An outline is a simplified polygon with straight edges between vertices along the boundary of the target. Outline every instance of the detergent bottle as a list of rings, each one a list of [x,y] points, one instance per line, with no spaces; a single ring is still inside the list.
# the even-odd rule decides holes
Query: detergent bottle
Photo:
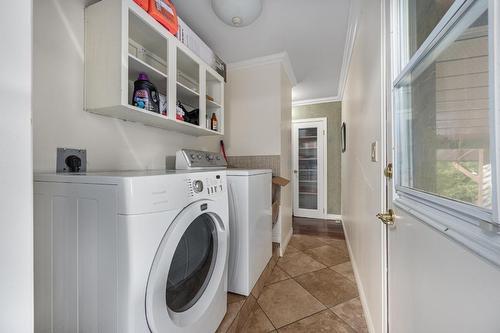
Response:
[[[148,77],[146,73],[140,72],[138,79],[134,83],[133,101],[132,102],[133,105],[139,108],[158,113],[160,113],[159,102],[159,96],[156,87],[150,82]]]

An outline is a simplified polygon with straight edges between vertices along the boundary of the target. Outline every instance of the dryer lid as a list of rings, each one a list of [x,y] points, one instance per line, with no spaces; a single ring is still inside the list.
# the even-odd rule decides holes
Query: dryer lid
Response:
[[[227,176],[250,176],[266,174],[272,174],[272,170],[270,169],[248,169],[230,168],[232,169],[227,169],[226,172]]]

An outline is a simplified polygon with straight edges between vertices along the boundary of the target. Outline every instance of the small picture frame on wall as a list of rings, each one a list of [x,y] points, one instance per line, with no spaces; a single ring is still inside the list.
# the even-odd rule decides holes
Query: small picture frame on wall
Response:
[[[346,151],[347,146],[346,143],[346,124],[344,121],[341,126],[341,149],[342,153],[345,153]]]

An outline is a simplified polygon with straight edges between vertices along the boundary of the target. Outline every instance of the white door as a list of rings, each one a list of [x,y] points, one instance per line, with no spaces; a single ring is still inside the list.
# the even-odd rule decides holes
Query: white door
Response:
[[[492,22],[498,22],[500,2],[486,0],[437,2],[433,0],[386,0],[386,13],[403,13],[403,17],[393,17],[391,22],[402,22],[403,26],[391,25],[396,32],[393,43],[392,75],[388,75],[389,88],[392,92],[393,103],[387,118],[387,163],[394,162],[394,177],[387,179],[387,209],[393,209],[395,214],[392,220],[388,214],[379,217],[387,223],[388,326],[391,333],[437,333],[500,332],[500,287],[500,237],[498,231],[498,199],[495,194],[498,188],[496,155],[498,151],[495,133],[499,128],[499,79],[498,66],[499,26],[492,27]],[[417,16],[431,11],[437,13],[434,23],[428,15]],[[419,18],[426,18],[426,27],[419,26]],[[429,33],[428,39],[421,38],[423,33]]]
[[[293,122],[293,166],[294,177],[293,181],[294,195],[294,215],[299,217],[320,218],[325,218],[326,214],[325,204],[326,202],[326,175],[326,159],[325,155],[326,151],[326,118],[297,120]]]
[[[5,102],[1,111],[0,130],[0,152],[2,159],[0,166],[0,264],[1,269],[0,280],[0,332],[33,332],[33,313],[34,301],[33,286],[34,282],[33,273],[33,196],[32,101],[32,62],[33,0],[20,0],[11,2],[0,1],[0,44],[8,47],[13,52],[2,52],[0,66],[0,99]]]

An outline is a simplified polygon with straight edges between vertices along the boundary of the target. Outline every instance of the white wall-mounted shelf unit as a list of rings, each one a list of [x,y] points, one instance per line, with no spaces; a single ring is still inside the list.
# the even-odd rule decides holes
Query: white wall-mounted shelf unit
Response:
[[[85,8],[85,82],[86,110],[93,113],[196,136],[224,135],[224,78],[213,69],[155,20],[132,0],[103,0]],[[160,94],[166,96],[167,114],[164,115],[138,108],[132,104],[134,82],[141,72],[145,72]],[[176,102],[181,101],[187,111],[199,110],[198,125],[176,119]],[[210,130],[210,119],[215,112],[219,126],[218,131]]]

